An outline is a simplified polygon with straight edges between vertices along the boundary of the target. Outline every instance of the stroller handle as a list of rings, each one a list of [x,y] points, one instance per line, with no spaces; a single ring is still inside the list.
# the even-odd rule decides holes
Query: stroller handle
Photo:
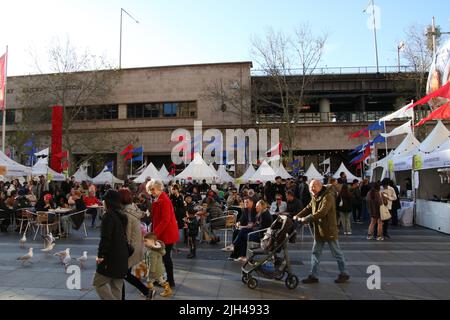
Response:
[[[247,234],[247,240],[249,243],[249,239],[252,234],[256,234],[264,232],[268,230],[270,228],[264,228],[266,229],[256,230],[258,231],[253,231]]]

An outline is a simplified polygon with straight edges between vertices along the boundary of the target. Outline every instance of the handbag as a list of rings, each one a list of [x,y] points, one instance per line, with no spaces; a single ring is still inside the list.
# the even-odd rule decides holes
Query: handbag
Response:
[[[391,219],[391,215],[387,207],[383,204],[381,205],[380,206],[380,217],[382,221],[385,221]]]

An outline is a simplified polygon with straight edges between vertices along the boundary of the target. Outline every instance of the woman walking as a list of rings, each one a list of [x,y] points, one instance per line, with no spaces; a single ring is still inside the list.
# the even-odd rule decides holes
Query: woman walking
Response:
[[[126,233],[129,243],[134,249],[133,254],[128,259],[128,271],[125,277],[125,280],[139,290],[144,296],[148,296],[149,290],[141,281],[131,273],[132,268],[143,260],[143,240],[140,221],[145,215],[133,202],[132,192],[127,188],[121,188],[119,191],[121,202],[122,207],[123,205],[123,212],[127,217],[128,221],[126,229]],[[122,291],[122,300],[125,300],[125,284]]]
[[[340,193],[339,191],[338,199],[339,207],[338,205],[339,217],[340,215],[342,226],[343,224],[344,235],[351,235],[352,233],[351,222],[350,215],[351,217],[352,205],[352,195],[350,192],[347,184],[343,184]]]
[[[371,222],[368,230],[368,234],[367,239],[372,241],[374,230],[375,224],[378,224],[377,231],[377,240],[384,240],[383,235],[383,222],[381,218],[380,211],[380,207],[383,203],[383,199],[380,190],[380,183],[376,182],[367,195],[367,199],[369,211],[371,216]]]
[[[164,191],[164,184],[160,181],[150,180],[146,186],[147,192],[156,198],[155,199],[152,204],[152,230],[156,235],[158,240],[161,240],[165,245],[165,255],[163,256],[163,260],[167,276],[167,281],[172,289],[175,285],[173,271],[173,264],[171,256],[171,252],[174,244],[179,240],[178,227],[172,203],[167,195]]]
[[[106,212],[103,218],[101,228],[101,235],[96,262],[97,262],[97,269],[93,281],[93,285],[97,293],[102,300],[120,300],[122,296],[123,279],[127,275],[129,250],[126,236],[127,216],[121,212],[120,196],[118,192],[113,190],[109,190],[104,197]]]

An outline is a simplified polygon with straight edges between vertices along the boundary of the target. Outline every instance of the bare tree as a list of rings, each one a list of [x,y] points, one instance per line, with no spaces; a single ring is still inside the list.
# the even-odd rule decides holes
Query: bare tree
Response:
[[[280,129],[289,150],[289,159],[293,159],[294,131],[301,111],[307,100],[307,90],[315,80],[314,73],[323,56],[327,35],[325,34],[318,36],[314,35],[309,25],[303,24],[298,27],[291,37],[280,31],[276,32],[270,28],[262,38],[256,37],[253,41],[253,56],[259,69],[268,80],[266,86],[254,86],[254,91],[252,95],[255,108],[261,122],[265,121],[261,113],[280,115],[281,121]]]
[[[51,105],[60,105],[64,107],[63,120],[63,148],[69,152],[71,169],[72,173],[78,163],[74,163],[73,152],[82,150],[87,156],[79,161],[83,162],[102,153],[113,151],[108,146],[115,145],[112,139],[112,135],[81,130],[75,130],[76,122],[88,107],[104,104],[111,93],[119,78],[118,71],[114,70],[103,58],[90,54],[87,50],[80,54],[67,38],[63,45],[58,40],[49,50],[49,72],[44,72],[38,57],[33,55],[34,63],[38,72],[37,76],[24,77],[21,84],[23,91],[18,99],[23,109],[22,122],[18,125],[30,132],[36,129],[37,124],[50,123],[51,119]]]

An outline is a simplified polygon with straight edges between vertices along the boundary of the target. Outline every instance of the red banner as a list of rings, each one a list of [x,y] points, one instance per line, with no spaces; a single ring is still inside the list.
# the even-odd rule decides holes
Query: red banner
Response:
[[[62,145],[63,111],[63,106],[53,106],[52,115],[52,131],[51,154],[51,158],[50,167],[57,172],[60,173],[62,172],[61,160],[62,150]]]
[[[7,59],[6,52],[4,55],[0,57],[0,111],[4,110],[5,106],[6,94],[5,90],[6,82],[6,57]]]
[[[431,120],[437,120],[450,119],[450,102],[443,105],[437,109],[433,111],[430,115],[423,119],[414,126],[416,127],[420,126]]]

